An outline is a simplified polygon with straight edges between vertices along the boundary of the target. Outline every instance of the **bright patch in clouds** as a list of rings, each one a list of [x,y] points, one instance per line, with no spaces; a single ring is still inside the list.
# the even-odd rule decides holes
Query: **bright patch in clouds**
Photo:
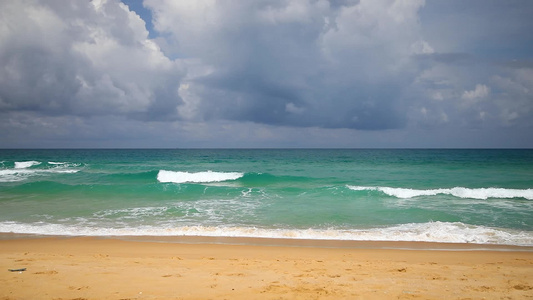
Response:
[[[485,85],[479,84],[477,84],[474,90],[469,91],[465,91],[462,96],[462,99],[469,100],[473,100],[479,98],[484,98],[488,96],[490,91],[489,87]]]

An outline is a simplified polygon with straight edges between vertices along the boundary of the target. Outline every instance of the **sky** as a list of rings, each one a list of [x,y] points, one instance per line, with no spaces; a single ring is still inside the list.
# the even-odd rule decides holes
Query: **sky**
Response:
[[[533,1],[501,0],[180,0],[102,0],[82,1],[60,0],[0,0],[0,148],[533,148]]]

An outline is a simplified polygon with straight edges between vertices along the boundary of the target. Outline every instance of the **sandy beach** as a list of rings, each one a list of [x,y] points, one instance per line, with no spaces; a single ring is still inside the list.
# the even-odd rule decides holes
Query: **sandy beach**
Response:
[[[365,247],[351,248],[349,244],[332,249],[330,244],[306,245],[233,245],[209,243],[177,243],[77,237],[73,238],[20,238],[0,240],[0,299],[413,299],[533,299],[533,252],[528,248],[502,251],[498,248],[480,251],[470,247],[449,247],[455,250],[426,250],[427,246],[421,246],[414,250],[383,249],[383,245],[369,244]],[[26,271],[8,271],[22,268]]]

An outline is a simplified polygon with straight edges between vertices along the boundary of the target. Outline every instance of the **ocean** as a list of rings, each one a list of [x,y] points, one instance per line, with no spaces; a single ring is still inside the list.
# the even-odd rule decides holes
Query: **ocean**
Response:
[[[0,150],[0,232],[43,235],[86,236],[198,236],[373,241],[415,241],[533,246],[533,150],[339,149],[147,149],[7,150]]]

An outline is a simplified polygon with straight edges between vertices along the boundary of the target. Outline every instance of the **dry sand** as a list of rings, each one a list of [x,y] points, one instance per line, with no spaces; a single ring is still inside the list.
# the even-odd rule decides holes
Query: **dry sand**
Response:
[[[0,240],[0,299],[412,299],[533,299],[533,253],[531,248],[522,248],[528,251],[500,251],[496,249],[480,251],[458,247],[454,251],[422,250],[423,246],[416,250],[369,249],[376,246],[368,243],[366,248],[350,248],[340,244],[343,248],[325,248],[326,244],[310,247],[303,242],[300,246],[230,245],[156,242],[76,237],[78,238],[22,238]],[[26,268],[26,271],[11,272],[7,269]]]

